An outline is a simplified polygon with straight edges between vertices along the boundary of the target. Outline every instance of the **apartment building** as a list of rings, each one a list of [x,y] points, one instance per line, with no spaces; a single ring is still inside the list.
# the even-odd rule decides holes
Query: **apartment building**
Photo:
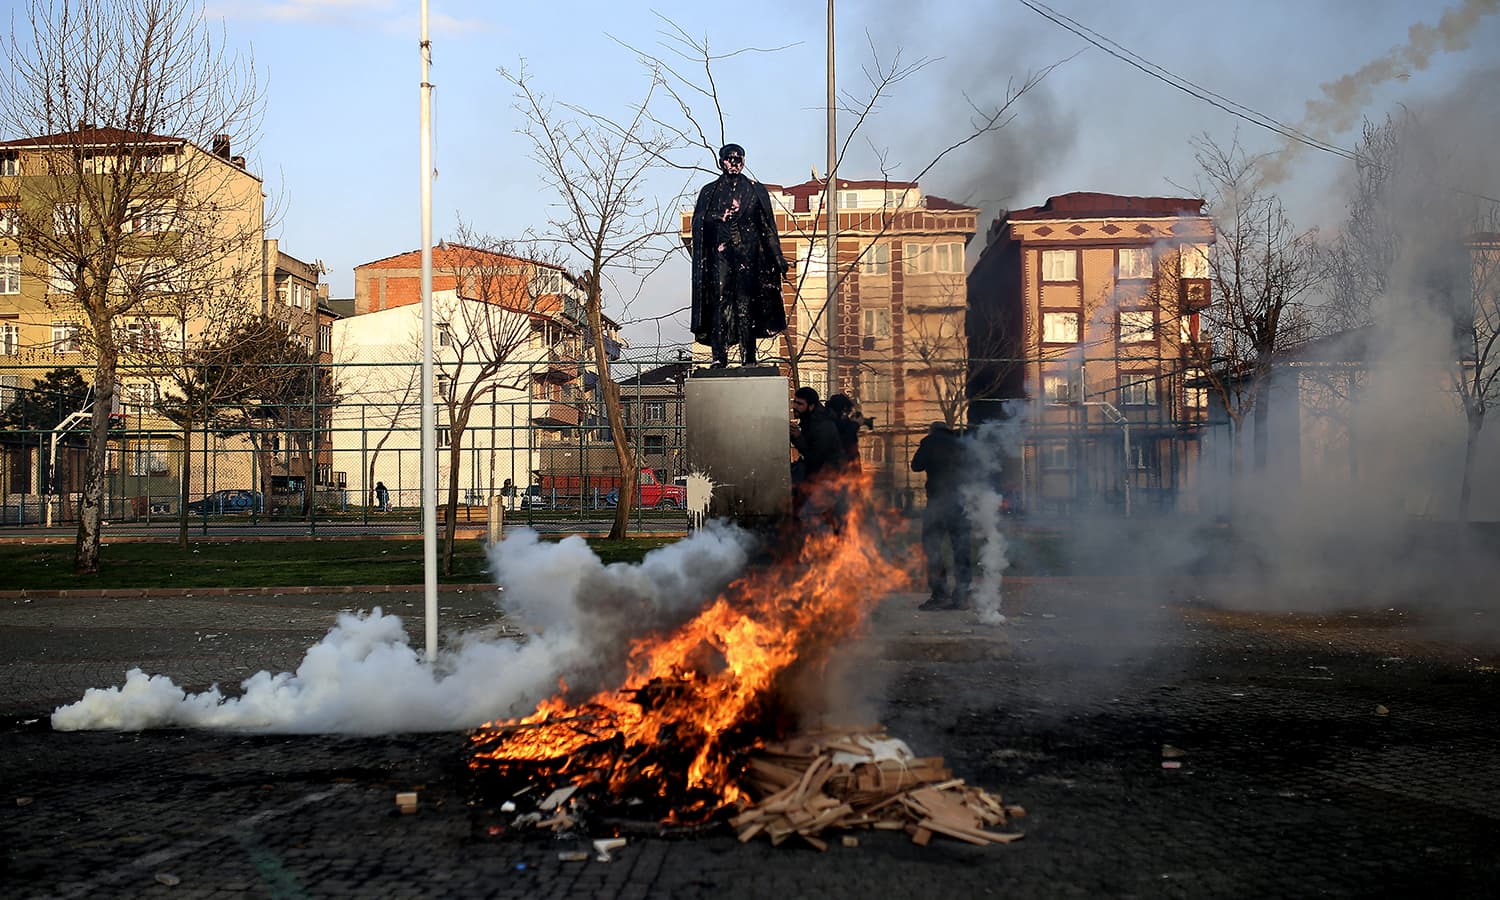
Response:
[[[837,248],[832,266],[827,251],[828,179],[816,179],[790,186],[766,184],[773,202],[784,255],[793,264],[792,279],[782,287],[789,318],[787,334],[762,342],[758,358],[790,370],[794,363],[798,382],[816,388],[823,397],[841,391],[849,394],[877,427],[861,433],[861,454],[877,490],[901,501],[919,495],[923,477],[909,472],[909,459],[932,420],[962,423],[967,417],[966,373],[969,348],[965,318],[965,250],[977,228],[978,209],[928,194],[914,181],[838,179],[833,194]],[[834,350],[836,377],[830,388],[828,377],[829,344]],[[690,211],[682,219],[683,241],[690,241]],[[707,360],[705,348],[695,348],[695,360]],[[829,309],[837,313],[830,341]]]
[[[677,477],[685,474],[685,419],[684,386],[692,365],[684,360],[659,366],[618,382],[621,405],[630,442],[635,449],[639,466],[655,469],[661,482],[670,483]]]
[[[488,498],[507,477],[524,487],[538,470],[560,465],[564,455],[576,465],[578,456],[613,458],[581,289],[574,278],[558,266],[464,245],[446,244],[433,249],[434,347],[438,396],[464,391],[473,376],[476,357],[503,352],[515,365],[493,376],[495,383],[476,413],[459,476],[467,497]],[[353,403],[345,401],[339,414],[347,433],[340,440],[341,470],[366,472],[354,482],[384,480],[389,488],[416,485],[415,457],[397,463],[404,453],[417,449],[415,387],[409,368],[420,361],[420,319],[413,314],[420,301],[420,251],[410,251],[355,267],[355,313],[334,325],[338,359],[350,362],[405,362],[406,366],[347,367],[353,380],[376,384]],[[348,464],[353,418],[364,407],[361,430],[392,433],[382,445],[394,451],[381,466],[403,466],[402,471]],[[618,324],[605,317],[605,345],[610,359],[618,359],[622,345]],[[449,424],[444,403],[438,399],[439,446],[446,451]],[[497,324],[518,315],[527,323],[525,341],[512,340],[512,327]],[[367,435],[366,454],[380,436]],[[403,402],[394,398],[403,391],[413,395]]]
[[[1070,512],[1088,508],[1137,509],[1172,506],[1191,475],[1209,402],[1195,361],[1206,358],[1198,316],[1211,300],[1207,253],[1215,231],[1200,199],[1072,193],[1049,198],[1044,205],[1002,213],[989,227],[984,248],[968,278],[970,346],[970,417],[972,423],[1013,418],[1025,403],[1027,435],[1023,457],[1012,461],[1004,479],[1014,501],[1034,511]]]
[[[232,155],[230,136],[217,135],[207,149],[183,138],[86,125],[73,131],[0,142],[0,392],[17,399],[52,368],[76,368],[86,379],[93,376],[96,327],[75,297],[76,283],[102,285],[112,317],[112,343],[119,354],[117,399],[133,435],[113,450],[109,493],[175,494],[176,466],[166,460],[181,457],[181,438],[150,414],[162,390],[154,369],[202,336],[225,307],[262,311],[264,201],[261,179],[246,169],[244,157]],[[8,445],[4,493],[35,494],[46,490],[46,462],[24,445]],[[66,473],[59,471],[56,486],[66,490]]]

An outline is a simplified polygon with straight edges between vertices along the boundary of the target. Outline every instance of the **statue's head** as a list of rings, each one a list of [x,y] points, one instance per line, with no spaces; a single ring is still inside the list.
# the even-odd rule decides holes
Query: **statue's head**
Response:
[[[742,174],[744,167],[745,151],[740,145],[731,143],[723,146],[719,152],[719,166],[725,174],[735,175]]]

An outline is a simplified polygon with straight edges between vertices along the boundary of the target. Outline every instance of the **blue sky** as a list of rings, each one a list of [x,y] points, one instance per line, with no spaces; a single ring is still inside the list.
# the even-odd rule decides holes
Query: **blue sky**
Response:
[[[1266,152],[1283,146],[1279,138],[1145,76],[1012,0],[839,0],[836,14],[841,88],[866,93],[861,68],[875,51],[932,62],[900,85],[863,129],[841,177],[877,177],[877,152],[894,164],[894,177],[910,176],[964,130],[966,96],[988,101],[1030,71],[1067,59],[1019,105],[1008,129],[952,156],[922,180],[925,191],[994,208],[1038,205],[1054,194],[1082,190],[1130,194],[1179,194],[1195,180],[1190,138],[1204,134]],[[485,232],[510,237],[545,225],[549,203],[497,68],[525,62],[537,89],[604,114],[617,114],[646,90],[646,74],[622,43],[656,48],[665,17],[719,49],[785,47],[775,53],[738,56],[716,70],[731,139],[746,146],[751,173],[767,182],[796,183],[824,165],[824,4],[815,0],[763,0],[755,4],[557,0],[529,3],[431,0],[435,139],[434,233],[449,235],[459,214]],[[418,247],[418,3],[413,0],[210,0],[210,17],[222,20],[230,46],[251,54],[266,83],[266,114],[248,155],[282,209],[276,232],[287,253],[326,262],[333,296],[352,297],[354,265]],[[1465,2],[1226,0],[1222,2],[1054,0],[1047,4],[1135,52],[1213,91],[1288,123],[1298,123],[1322,86],[1408,44],[1413,24],[1436,25],[1443,10]],[[1490,13],[1465,33],[1468,47],[1432,54],[1425,68],[1397,65],[1403,76],[1383,80],[1356,105],[1369,117],[1440,94],[1464,74],[1500,64],[1500,16]],[[1298,155],[1282,191],[1299,225],[1335,227],[1342,216],[1344,163],[1328,154],[1309,151]],[[606,308],[623,321],[657,315],[687,304],[686,266],[675,263],[652,277],[630,308]],[[636,346],[686,339],[686,322],[626,330]],[[665,201],[685,186],[682,176],[664,176],[652,183]],[[1357,132],[1334,134],[1333,143],[1352,148]],[[1466,0],[1475,9],[1494,10],[1496,0]]]

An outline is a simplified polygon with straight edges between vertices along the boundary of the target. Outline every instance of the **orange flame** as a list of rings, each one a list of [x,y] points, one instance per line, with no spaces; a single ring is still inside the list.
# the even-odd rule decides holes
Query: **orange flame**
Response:
[[[469,762],[476,770],[494,762],[527,760],[559,762],[559,772],[581,765],[575,784],[601,779],[616,797],[648,784],[663,793],[663,779],[709,797],[695,812],[709,814],[742,796],[730,770],[736,756],[756,743],[734,730],[762,718],[781,677],[795,663],[820,664],[836,644],[861,632],[870,609],[887,593],[906,584],[906,570],[881,549],[880,535],[886,523],[867,504],[869,476],[853,473],[818,489],[806,508],[826,511],[813,517],[821,526],[799,533],[800,547],[777,564],[749,570],[692,619],[669,634],[652,634],[633,641],[628,660],[628,675],[620,689],[601,692],[575,707],[557,695],[539,704],[535,712],[521,719],[488,723],[471,737],[471,744],[482,745]],[[578,759],[608,741],[608,759]],[[685,773],[665,772],[689,757]]]

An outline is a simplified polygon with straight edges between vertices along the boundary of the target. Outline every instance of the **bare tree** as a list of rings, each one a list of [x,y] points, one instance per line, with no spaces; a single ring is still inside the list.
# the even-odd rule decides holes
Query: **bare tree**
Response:
[[[544,182],[560,200],[546,238],[576,255],[584,267],[577,280],[583,293],[594,359],[621,476],[620,493],[609,538],[626,537],[637,494],[638,474],[616,384],[611,376],[602,305],[604,281],[621,269],[638,273],[654,269],[670,253],[677,229],[671,225],[676,210],[661,205],[648,194],[647,178],[676,144],[673,138],[654,127],[648,113],[659,79],[653,76],[644,96],[625,120],[617,122],[574,106],[559,104],[534,90],[524,68],[500,71],[515,91],[516,108],[525,122],[520,130],[532,143],[532,156],[540,168]]]
[[[1312,335],[1313,318],[1308,307],[1310,293],[1321,283],[1315,231],[1299,231],[1289,219],[1279,197],[1264,187],[1258,170],[1266,157],[1250,155],[1235,141],[1225,148],[1205,136],[1195,142],[1201,190],[1218,234],[1206,261],[1214,301],[1201,309],[1203,333],[1188,342],[1188,357],[1222,401],[1236,435],[1236,448],[1245,415],[1253,415],[1253,461],[1257,470],[1265,467],[1269,446],[1269,405],[1276,352],[1291,349]],[[1175,282],[1170,276],[1159,285],[1175,293]]]
[[[440,388],[436,398],[447,418],[449,463],[442,562],[443,573],[451,574],[457,523],[457,509],[463,438],[476,406],[501,390],[527,391],[536,358],[526,351],[543,345],[544,326],[562,312],[565,279],[560,265],[538,261],[536,248],[519,249],[515,244],[475,232],[472,227],[460,221],[455,241],[447,244],[452,262],[447,267],[457,286],[453,298],[434,305],[434,315],[441,333],[436,362]]]
[[[186,275],[193,281],[258,263],[264,211],[260,184],[229,156],[228,136],[245,143],[259,121],[260,97],[251,65],[227,54],[208,27],[199,0],[141,0],[121,4],[104,0],[27,0],[21,19],[25,30],[12,32],[5,44],[8,81],[0,96],[0,120],[21,138],[8,143],[20,156],[20,172],[6,178],[3,193],[25,198],[12,215],[16,235],[36,274],[45,279],[50,266],[54,292],[46,302],[61,314],[80,316],[79,338],[93,359],[94,405],[75,557],[76,571],[93,572],[99,568],[100,525],[107,469],[108,422],[120,353],[114,330],[121,317],[140,311],[151,291],[110,289],[112,279],[165,282]]]
[[[1488,213],[1487,230],[1473,235],[1467,243],[1470,272],[1467,311],[1460,305],[1458,361],[1453,374],[1454,383],[1466,416],[1466,441],[1458,511],[1459,521],[1468,521],[1479,439],[1488,411],[1500,401],[1500,203]]]
[[[195,427],[202,427],[205,447],[210,433],[252,433],[252,444],[258,445],[257,426],[265,417],[252,411],[266,398],[276,396],[291,385],[308,383],[286,368],[308,362],[278,323],[265,317],[241,315],[232,307],[215,321],[215,328],[190,347],[162,354],[143,369],[166,388],[156,410],[180,426],[183,446],[179,478],[179,545],[188,546],[188,502],[191,479],[191,440]]]

